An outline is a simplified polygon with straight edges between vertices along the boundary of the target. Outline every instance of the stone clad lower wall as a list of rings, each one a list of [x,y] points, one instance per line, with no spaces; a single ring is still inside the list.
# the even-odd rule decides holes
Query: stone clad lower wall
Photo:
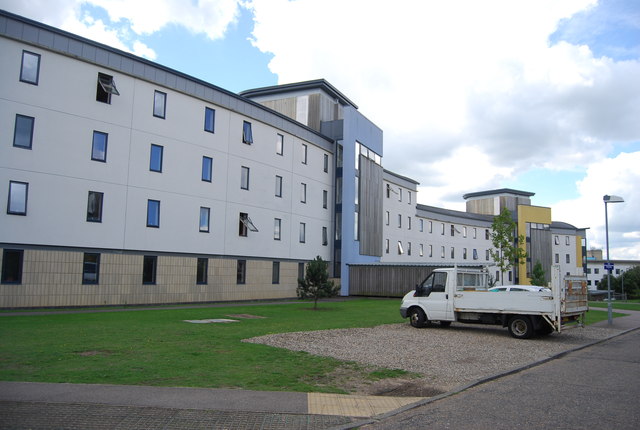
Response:
[[[82,284],[84,251],[37,249],[24,249],[22,279],[20,284],[0,284],[0,308],[60,307],[149,304],[275,299],[296,297],[298,262],[280,261],[280,283],[272,284],[272,261],[247,259],[246,280],[245,284],[237,284],[237,259],[220,257],[208,258],[208,283],[201,285],[196,282],[197,256],[158,255],[157,262],[156,283],[151,285],[143,284],[142,277],[144,253],[100,252],[99,284]]]

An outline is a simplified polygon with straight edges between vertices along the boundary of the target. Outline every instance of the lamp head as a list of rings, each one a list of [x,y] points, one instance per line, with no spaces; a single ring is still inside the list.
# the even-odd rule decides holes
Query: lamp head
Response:
[[[624,202],[624,200],[622,197],[613,195],[606,195],[603,197],[603,201],[606,203],[617,203]]]

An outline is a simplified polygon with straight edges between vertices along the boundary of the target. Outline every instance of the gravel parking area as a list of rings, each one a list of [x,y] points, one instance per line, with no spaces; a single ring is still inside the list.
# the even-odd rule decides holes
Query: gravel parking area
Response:
[[[498,326],[454,324],[447,328],[437,326],[420,329],[413,328],[407,323],[402,323],[366,328],[329,330],[275,334],[252,338],[245,341],[298,351],[305,351],[315,355],[332,357],[341,360],[394,369],[401,369],[422,375],[421,383],[429,386],[436,392],[443,392],[479,379],[514,369],[588,343],[611,336],[616,330],[595,327],[577,328],[527,340],[519,340],[511,337],[506,329]]]

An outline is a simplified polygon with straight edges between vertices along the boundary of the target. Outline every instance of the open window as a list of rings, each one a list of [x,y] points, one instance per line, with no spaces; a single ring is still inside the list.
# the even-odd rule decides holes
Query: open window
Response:
[[[247,213],[240,213],[239,220],[239,235],[247,237],[248,231],[254,232],[258,232],[258,230],[252,222]]]
[[[109,104],[111,103],[111,95],[120,95],[120,94],[116,87],[113,77],[102,73],[98,73],[97,88],[96,99],[97,101]]]

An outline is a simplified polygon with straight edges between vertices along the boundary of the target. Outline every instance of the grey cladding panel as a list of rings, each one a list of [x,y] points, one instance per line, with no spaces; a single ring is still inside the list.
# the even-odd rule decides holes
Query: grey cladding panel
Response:
[[[382,193],[383,185],[383,168],[361,155],[360,157],[359,184],[359,220],[358,224],[359,230],[360,254],[372,256],[382,256],[382,229],[383,221],[382,217],[383,209]]]

